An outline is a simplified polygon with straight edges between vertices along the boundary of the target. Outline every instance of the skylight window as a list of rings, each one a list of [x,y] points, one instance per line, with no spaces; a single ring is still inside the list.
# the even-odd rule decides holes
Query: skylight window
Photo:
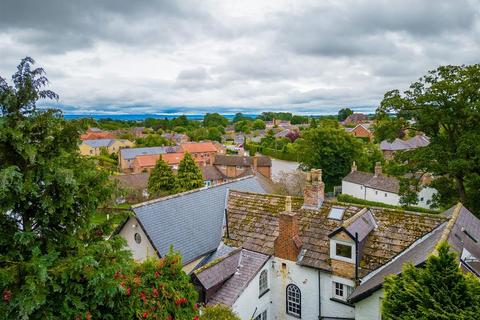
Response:
[[[329,212],[328,217],[329,219],[342,220],[343,215],[345,211],[345,208],[341,207],[332,207]]]

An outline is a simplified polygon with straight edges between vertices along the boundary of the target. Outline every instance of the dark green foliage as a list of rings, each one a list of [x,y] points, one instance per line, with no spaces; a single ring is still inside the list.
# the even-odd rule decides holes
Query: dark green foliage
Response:
[[[154,168],[151,172],[148,182],[148,191],[151,196],[155,196],[169,194],[173,193],[176,187],[176,177],[173,172],[170,166],[166,162],[159,158]]]
[[[120,282],[138,278],[140,282],[146,281],[150,290],[154,274],[137,273],[138,268],[148,269],[149,265],[138,265],[134,263],[129,252],[125,248],[125,241],[119,236],[108,237],[113,229],[112,220],[102,219],[102,212],[97,208],[107,205],[112,197],[113,183],[109,181],[106,172],[98,170],[94,161],[80,155],[78,151],[79,137],[82,128],[79,122],[63,120],[60,112],[53,110],[37,110],[36,105],[37,99],[44,97],[56,97],[55,93],[40,90],[47,82],[41,69],[30,70],[33,60],[28,58],[23,60],[14,76],[14,86],[10,86],[0,77],[0,106],[3,116],[0,121],[0,235],[0,292],[3,298],[0,304],[0,319],[125,319],[140,318],[145,307],[133,302],[140,297],[127,295]],[[180,271],[181,266],[167,259],[155,285],[175,281],[175,287],[167,289],[169,293],[173,291],[176,296],[162,296],[158,298],[170,301],[172,314],[187,315],[189,320],[197,313],[192,302],[196,296],[185,275]],[[172,299],[177,296],[188,297],[190,302],[184,302],[180,308]]]
[[[338,121],[343,121],[349,116],[353,114],[353,110],[352,110],[349,108],[343,108],[339,110],[338,115]]]
[[[186,152],[183,159],[181,161],[177,173],[177,192],[181,192],[203,187],[204,183],[202,173],[200,169],[196,164],[190,154]]]
[[[420,319],[432,320],[443,319],[447,320],[464,319],[478,319],[480,312],[480,281],[472,275],[464,275],[459,268],[459,263],[455,253],[449,251],[448,243],[441,243],[438,248],[438,255],[431,255],[427,260],[424,268],[418,268],[410,264],[405,265],[401,275],[388,277],[384,284],[385,295],[382,306],[382,319],[403,319],[407,320]]]
[[[429,146],[406,152],[398,157],[397,162],[406,164],[407,171],[411,173],[422,172],[430,172],[436,177],[442,177],[444,183],[439,200],[439,205],[446,207],[452,205],[452,202],[460,201],[476,214],[480,213],[480,198],[478,194],[480,187],[480,123],[480,64],[465,66],[443,66],[430,72],[411,85],[410,89],[401,94],[397,89],[386,93],[380,107],[377,110],[377,118],[381,120],[377,127],[376,134],[380,140],[395,138],[400,131],[407,129],[411,135],[421,131],[431,138]],[[396,117],[388,117],[390,113],[395,113]],[[407,118],[415,121],[407,122]]]
[[[203,122],[203,126],[207,128],[210,127],[215,127],[220,126],[224,127],[228,125],[228,119],[218,113],[206,113],[204,117]]]
[[[274,119],[279,120],[283,120],[290,121],[292,118],[292,113],[286,112],[263,112],[256,118],[266,121],[271,121]]]
[[[252,128],[254,130],[261,130],[265,129],[266,126],[264,121],[260,119],[256,119],[253,123]]]
[[[252,121],[251,119],[249,120],[242,120],[238,122],[235,123],[234,128],[236,132],[250,133],[252,125]]]
[[[308,123],[309,120],[307,116],[305,116],[293,115],[291,119],[291,123],[292,125],[303,124]]]
[[[202,320],[240,320],[240,318],[229,308],[225,306],[221,305],[215,305],[213,306],[209,306],[205,307],[202,311],[202,316],[199,318]]]
[[[435,210],[418,207],[408,206],[400,206],[390,205],[380,202],[370,201],[362,199],[356,198],[352,196],[345,194],[339,194],[337,197],[337,201],[342,202],[349,203],[353,203],[367,206],[371,206],[389,208],[400,210],[406,210],[416,212],[426,213],[433,214],[437,214],[440,212]]]
[[[171,145],[171,141],[163,137],[159,134],[154,133],[152,134],[147,134],[145,137],[137,138],[135,142],[137,148],[138,147],[149,147],[162,146],[166,146]]]

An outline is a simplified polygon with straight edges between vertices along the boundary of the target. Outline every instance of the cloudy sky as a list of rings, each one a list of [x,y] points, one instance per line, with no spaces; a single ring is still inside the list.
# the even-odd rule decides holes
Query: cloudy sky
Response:
[[[468,64],[480,62],[480,0],[412,0],[318,1],[204,0],[200,1],[140,0],[0,0],[0,75],[10,78],[21,58],[29,55],[45,68],[53,90],[60,95],[59,104],[66,113],[148,113],[179,112],[194,113],[214,110],[229,113],[237,111],[277,111],[284,110],[316,114],[336,112],[340,107],[347,106],[366,111],[373,110],[388,89],[407,89],[409,84],[427,71],[443,64]]]

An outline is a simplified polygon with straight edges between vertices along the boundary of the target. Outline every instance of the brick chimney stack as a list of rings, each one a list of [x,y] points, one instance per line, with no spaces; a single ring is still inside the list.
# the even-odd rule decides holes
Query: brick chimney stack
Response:
[[[258,168],[258,158],[257,156],[253,156],[252,162],[253,166],[253,172],[256,173]]]
[[[299,230],[297,214],[291,211],[292,209],[292,204],[291,197],[287,196],[285,202],[285,211],[280,213],[279,218],[279,233],[278,237],[274,240],[274,255],[279,258],[292,261],[296,261],[301,249],[302,244],[301,240],[299,236]]]
[[[353,161],[351,168],[351,172],[356,172],[357,170],[357,166],[355,161]]]
[[[306,185],[304,191],[304,201],[303,208],[308,209],[319,209],[322,205],[325,198],[324,191],[324,184],[322,180],[322,169],[313,169],[307,173],[307,180]]]
[[[380,175],[382,175],[382,167],[380,162],[376,162],[374,172],[374,176],[376,177]]]

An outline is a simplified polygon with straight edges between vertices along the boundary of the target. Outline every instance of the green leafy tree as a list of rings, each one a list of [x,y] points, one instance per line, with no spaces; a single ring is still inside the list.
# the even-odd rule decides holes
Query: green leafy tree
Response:
[[[239,112],[235,114],[233,119],[232,122],[235,123],[245,120],[246,120],[250,119],[242,114],[244,113]]]
[[[176,187],[176,177],[173,172],[170,166],[163,160],[159,159],[156,164],[154,168],[151,172],[148,182],[148,191],[150,194],[155,196],[169,194],[173,193]]]
[[[303,133],[302,140],[298,143],[299,157],[302,169],[307,170],[314,168],[318,168],[323,170],[323,178],[327,189],[331,189],[336,185],[340,184],[341,180],[350,170],[353,161],[357,161],[359,168],[363,170],[362,165],[368,161],[363,161],[363,147],[362,142],[346,132],[345,130],[326,126],[308,130]]]
[[[229,308],[225,306],[221,305],[215,305],[213,306],[208,306],[204,308],[203,308],[201,317],[199,318],[202,320],[217,320],[221,319],[224,320],[240,320],[240,318]]]
[[[218,127],[210,127],[208,130],[208,134],[207,139],[209,140],[221,142],[222,140],[222,134]]]
[[[163,146],[167,146],[171,144],[171,142],[167,139],[156,133],[152,133],[154,134],[149,134],[144,137],[136,139],[136,143],[137,147],[148,147]]]
[[[465,66],[442,66],[430,72],[412,84],[409,89],[402,94],[397,90],[387,92],[377,111],[377,118],[382,119],[379,128],[389,127],[394,129],[377,130],[380,139],[393,139],[399,130],[407,130],[413,133],[425,133],[430,139],[430,143],[427,147],[414,149],[399,155],[398,162],[406,164],[407,171],[411,173],[422,172],[430,172],[436,177],[442,177],[443,186],[439,199],[442,206],[449,206],[451,200],[460,201],[466,205],[478,215],[480,211],[480,198],[478,194],[480,187],[480,118],[480,100],[480,64]],[[446,190],[444,187],[455,185],[453,189]],[[445,185],[446,180],[451,180],[453,184],[449,182]],[[396,117],[387,117],[393,113]]]
[[[339,121],[343,121],[349,116],[353,114],[353,110],[352,110],[349,108],[343,108],[339,110],[338,115],[338,119]]]
[[[97,170],[95,163],[89,158],[80,156],[78,146],[81,129],[76,122],[64,120],[59,110],[37,110],[36,101],[41,98],[58,98],[55,93],[43,89],[47,82],[42,68],[32,69],[34,63],[31,58],[24,58],[12,78],[13,86],[8,85],[6,80],[0,77],[0,106],[2,114],[0,121],[0,255],[0,291],[2,298],[0,305],[0,319],[121,319],[144,318],[142,312],[147,306],[137,304],[132,308],[127,308],[123,301],[138,298],[122,287],[122,282],[133,278],[137,284],[148,283],[148,290],[152,290],[154,274],[136,273],[137,268],[148,268],[148,265],[136,265],[125,247],[125,241],[119,236],[107,237],[113,229],[111,220],[95,218],[103,214],[97,208],[108,203],[112,197],[113,183],[109,181],[107,172]],[[168,296],[163,292],[157,297],[168,301],[172,316],[188,314],[188,320],[198,314],[193,306],[196,295],[179,266],[166,259],[155,284],[159,288],[164,281],[174,285],[162,276],[175,270],[175,290],[169,287]],[[177,305],[174,299],[187,298]],[[158,311],[159,316],[164,314],[163,309]],[[94,224],[95,219],[105,222]]]
[[[235,131],[237,132],[250,133],[252,122],[251,120],[241,120],[243,121],[236,122],[234,126]]]
[[[317,120],[314,118],[312,118],[310,122],[310,128],[314,129],[318,127]]]
[[[293,115],[291,119],[291,124],[295,125],[297,124],[301,124],[308,123],[308,117],[305,116]]]
[[[382,305],[382,319],[429,319],[433,320],[440,319],[477,319],[480,312],[480,281],[472,276],[463,274],[459,268],[458,260],[455,253],[449,251],[448,243],[442,242],[438,248],[438,255],[432,255],[427,259],[425,268],[416,267],[411,264],[405,264],[402,274],[387,277],[384,285],[385,295]]]
[[[204,186],[204,183],[202,173],[200,169],[196,164],[190,154],[186,152],[183,159],[180,161],[179,166],[177,173],[177,191],[180,192],[186,191],[202,187]]]
[[[265,122],[264,121],[260,119],[256,119],[253,123],[252,127],[254,131],[255,130],[262,130],[266,128]]]
[[[225,127],[228,125],[228,119],[218,113],[207,113],[204,117],[203,122],[203,126],[207,128],[220,126]]]

